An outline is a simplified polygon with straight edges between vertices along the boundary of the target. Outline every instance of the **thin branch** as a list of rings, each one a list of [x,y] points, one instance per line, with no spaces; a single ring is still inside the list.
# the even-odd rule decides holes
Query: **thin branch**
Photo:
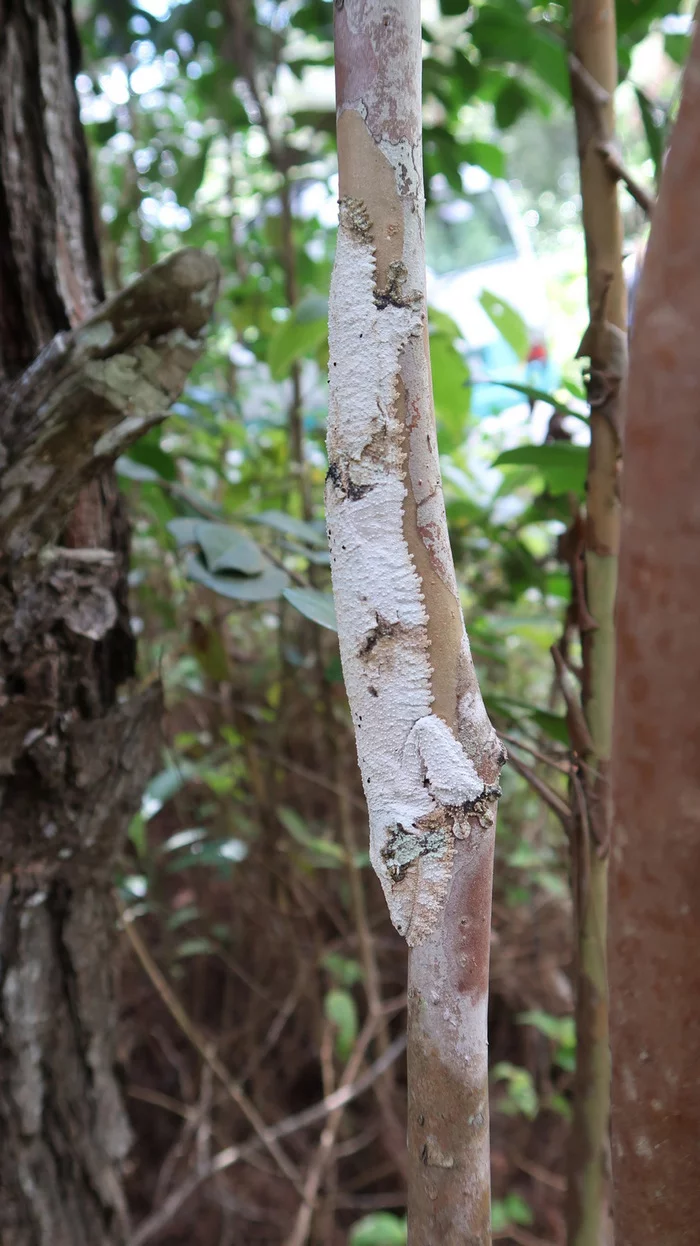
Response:
[[[266,1124],[255,1106],[238,1084],[192,1020],[156,963],[138,931],[133,921],[123,920],[123,928],[142,966],[174,1020],[224,1087],[232,1100],[239,1108],[257,1135],[262,1145],[269,1151],[281,1170],[295,1187],[299,1188],[299,1175]]]
[[[185,1181],[168,1198],[159,1209],[141,1223],[128,1242],[128,1246],[144,1246],[161,1232],[171,1221],[181,1208],[203,1184],[219,1173],[248,1158],[261,1148],[261,1141],[257,1136],[247,1143],[226,1148],[213,1157],[209,1165]],[[278,1141],[325,1118],[338,1107],[344,1107],[369,1089],[373,1084],[404,1052],[406,1045],[406,1036],[401,1034],[353,1085],[339,1089],[319,1103],[267,1129],[269,1137]],[[385,1011],[395,1011],[398,1005],[392,1002]]]
[[[545,781],[538,776],[532,768],[518,758],[511,756],[509,760],[514,769],[523,777],[544,802],[557,816],[568,833],[571,820],[571,811],[568,805]]]
[[[551,647],[550,651],[554,662],[557,682],[567,708],[567,717],[572,746],[580,756],[585,757],[590,755],[594,751],[589,730],[580,701],[572,691],[567,681],[568,668],[560,649],[559,645],[555,643]]]
[[[571,771],[571,764],[567,761],[559,761],[550,755],[543,753],[535,748],[530,744],[525,742],[520,739],[502,731],[499,731],[500,738],[513,746],[518,748],[534,757],[541,762],[559,771],[568,775]]]
[[[655,206],[655,197],[638,182],[624,164],[620,154],[613,143],[603,141],[598,144],[598,149],[605,161],[606,165],[613,176],[624,184],[631,196],[650,218]]]
[[[598,112],[610,102],[609,92],[603,88],[574,53],[570,53],[568,61],[571,78],[581,90],[589,103]]]

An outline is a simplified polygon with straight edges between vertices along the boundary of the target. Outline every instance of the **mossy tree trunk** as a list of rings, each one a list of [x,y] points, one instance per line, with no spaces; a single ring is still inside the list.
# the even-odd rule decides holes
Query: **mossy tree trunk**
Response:
[[[0,1192],[0,1239],[11,1246],[119,1246],[129,1233],[120,1172],[131,1139],[114,1071],[115,1014],[113,985],[115,915],[111,899],[113,867],[157,756],[160,695],[156,685],[125,700],[118,689],[134,675],[135,652],[127,604],[128,527],[111,464],[139,433],[164,416],[195,357],[216,289],[216,265],[196,252],[181,253],[100,309],[103,293],[87,156],[73,80],[78,67],[78,42],[68,0],[0,0]]]

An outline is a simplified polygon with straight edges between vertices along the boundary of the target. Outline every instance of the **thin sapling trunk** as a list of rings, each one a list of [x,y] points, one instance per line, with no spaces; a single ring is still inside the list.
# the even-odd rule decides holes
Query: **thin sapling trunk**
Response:
[[[336,0],[336,69],[341,222],[330,301],[330,388],[326,506],[341,654],[370,820],[370,853],[396,927],[409,943],[409,1240],[413,1246],[481,1244],[490,1240],[490,1220],[486,1017],[493,848],[498,777],[505,755],[485,712],[469,650],[449,544],[439,472],[431,386],[425,293],[424,206],[421,147],[421,36],[419,0]]]

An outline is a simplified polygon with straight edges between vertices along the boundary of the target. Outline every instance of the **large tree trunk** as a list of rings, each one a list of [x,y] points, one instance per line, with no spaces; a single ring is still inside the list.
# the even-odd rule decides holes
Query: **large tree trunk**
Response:
[[[341,654],[370,818],[370,855],[387,897],[393,923],[410,945],[408,1069],[409,1241],[416,1246],[481,1244],[490,1241],[488,1093],[486,1023],[492,866],[498,777],[504,754],[484,710],[466,636],[448,538],[438,464],[427,335],[421,134],[421,37],[419,0],[346,0],[335,5],[340,225],[330,302],[330,393],[326,505]]]
[[[0,0],[0,798],[0,1238],[4,1246],[117,1246],[128,1234],[120,1171],[130,1138],[113,1067],[115,1018],[112,984],[115,920],[110,891],[114,861],[157,755],[160,697],[157,686],[121,701],[117,688],[134,674],[135,652],[127,606],[128,528],[110,464],[119,452],[163,413],[183,383],[211,308],[217,277],[213,262],[191,251],[169,261],[94,314],[103,295],[87,156],[74,88],[78,43],[68,0]]]
[[[698,350],[700,287],[700,29],[696,29],[637,298],[630,367],[629,410],[625,433],[625,460],[618,625],[613,784],[615,822],[612,861],[610,965],[613,1082],[612,1144],[616,1246],[693,1246],[700,1238],[700,1017],[700,728],[700,354]]]

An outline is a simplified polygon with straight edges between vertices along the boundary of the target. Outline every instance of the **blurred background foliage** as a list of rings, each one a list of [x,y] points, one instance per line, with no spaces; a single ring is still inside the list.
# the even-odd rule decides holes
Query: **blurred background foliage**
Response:
[[[139,1242],[290,1243],[299,1192],[266,1151],[252,1148],[239,1164],[215,1158],[251,1134],[238,1097],[241,1087],[268,1125],[277,1125],[363,1076],[367,1087],[347,1104],[316,1192],[311,1240],[319,1246],[388,1246],[405,1241],[402,1034],[406,956],[368,865],[366,820],[337,651],[323,516],[327,295],[334,249],[336,183],[330,0],[76,0],[84,59],[77,85],[94,164],[105,269],[112,290],[182,244],[206,247],[219,257],[224,279],[206,354],[170,419],[135,445],[118,467],[133,519],[132,602],[144,680],[157,671],[167,687],[161,770],[147,789],[119,886],[124,906],[120,1053],[135,1135],[129,1180]],[[586,430],[580,368],[573,358],[586,322],[584,260],[566,48],[568,4],[517,0],[424,0],[424,154],[428,198],[446,185],[461,195],[465,163],[509,183],[548,295],[547,344],[557,380],[549,404],[532,392],[492,418],[474,412],[476,386],[454,321],[442,312],[430,319],[437,415],[448,517],[465,615],[486,700],[518,767],[507,767],[499,822],[492,953],[494,1234],[513,1243],[562,1242],[562,1165],[574,1053],[567,848],[551,793],[566,795],[567,738],[563,703],[552,677],[548,648],[561,633],[571,593],[565,534],[584,494]],[[678,0],[619,0],[619,137],[625,163],[649,189],[657,181],[688,40],[688,5]],[[291,1131],[284,1148],[298,1174],[316,1160],[319,1119]],[[623,189],[627,251],[633,255],[645,233],[642,212]],[[506,302],[502,332],[516,346],[524,321]]]

